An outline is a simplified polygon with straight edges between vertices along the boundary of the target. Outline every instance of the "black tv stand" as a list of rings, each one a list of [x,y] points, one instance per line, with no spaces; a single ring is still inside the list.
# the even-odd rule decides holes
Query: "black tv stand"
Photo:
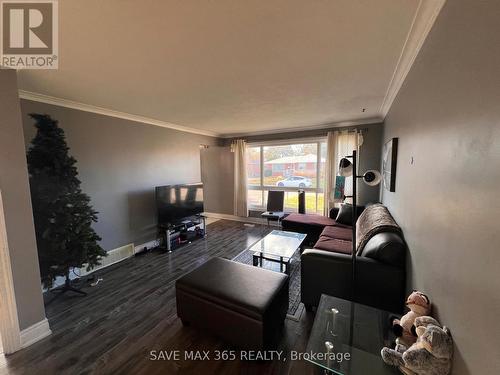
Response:
[[[175,223],[159,224],[158,227],[159,233],[162,240],[162,249],[168,252],[175,250],[198,239],[205,238],[206,234],[206,218],[202,215],[198,215],[186,218],[181,221]]]

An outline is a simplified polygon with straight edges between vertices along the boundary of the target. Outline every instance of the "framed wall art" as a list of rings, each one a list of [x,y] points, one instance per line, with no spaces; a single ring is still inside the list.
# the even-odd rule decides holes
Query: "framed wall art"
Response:
[[[393,138],[384,144],[383,153],[383,164],[382,168],[384,184],[385,188],[391,192],[395,192],[396,182],[396,169],[397,165],[398,143],[398,138]]]

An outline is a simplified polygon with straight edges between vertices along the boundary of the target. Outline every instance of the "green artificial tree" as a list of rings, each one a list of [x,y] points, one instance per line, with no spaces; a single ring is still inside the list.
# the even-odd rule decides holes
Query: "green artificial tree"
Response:
[[[82,192],[76,166],[76,160],[68,154],[69,149],[66,143],[64,131],[58,127],[58,122],[47,115],[35,114],[29,114],[35,121],[37,132],[27,153],[29,176],[40,268],[43,285],[48,288],[52,287],[57,276],[65,276],[65,285],[57,289],[63,292],[70,290],[81,294],[85,293],[71,286],[70,277],[71,268],[80,268],[87,264],[87,271],[100,264],[99,259],[107,254],[98,243],[101,239],[92,228],[92,223],[97,221],[97,213],[90,204],[90,197]]]

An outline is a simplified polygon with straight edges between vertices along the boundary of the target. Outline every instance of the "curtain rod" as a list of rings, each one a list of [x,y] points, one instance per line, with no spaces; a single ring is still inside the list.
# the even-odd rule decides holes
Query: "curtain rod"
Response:
[[[334,128],[318,130],[318,134],[309,136],[299,136],[287,137],[287,133],[282,133],[268,134],[267,136],[280,135],[280,137],[273,139],[266,139],[266,135],[260,136],[243,136],[239,137],[229,138],[227,139],[231,142],[238,139],[243,139],[253,143],[261,142],[284,141],[296,139],[312,139],[316,138],[325,137],[329,131],[347,131],[348,133],[352,133],[357,131],[366,132],[370,131],[368,127],[362,128],[344,127],[345,128],[338,127],[340,128]]]
[[[349,133],[354,132],[360,131],[364,132],[368,132],[370,130],[367,128],[351,129],[343,128],[345,129],[340,128],[340,131],[347,130]]]

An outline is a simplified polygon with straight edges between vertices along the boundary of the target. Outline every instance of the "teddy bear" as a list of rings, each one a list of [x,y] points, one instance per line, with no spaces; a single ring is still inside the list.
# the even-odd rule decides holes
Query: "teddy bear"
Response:
[[[418,338],[416,342],[408,348],[401,344],[397,344],[395,349],[384,347],[381,352],[382,358],[387,364],[398,367],[403,374],[408,375],[448,375],[451,370],[453,351],[453,345],[451,336],[448,328],[440,325],[433,317],[426,316],[416,318],[415,323]]]
[[[406,300],[406,305],[410,310],[400,319],[394,319],[392,323],[393,325],[393,332],[398,338],[396,342],[404,345],[408,347],[416,341],[417,337],[414,327],[414,322],[417,317],[429,315],[431,311],[431,303],[428,297],[424,293],[417,291],[413,291]]]

